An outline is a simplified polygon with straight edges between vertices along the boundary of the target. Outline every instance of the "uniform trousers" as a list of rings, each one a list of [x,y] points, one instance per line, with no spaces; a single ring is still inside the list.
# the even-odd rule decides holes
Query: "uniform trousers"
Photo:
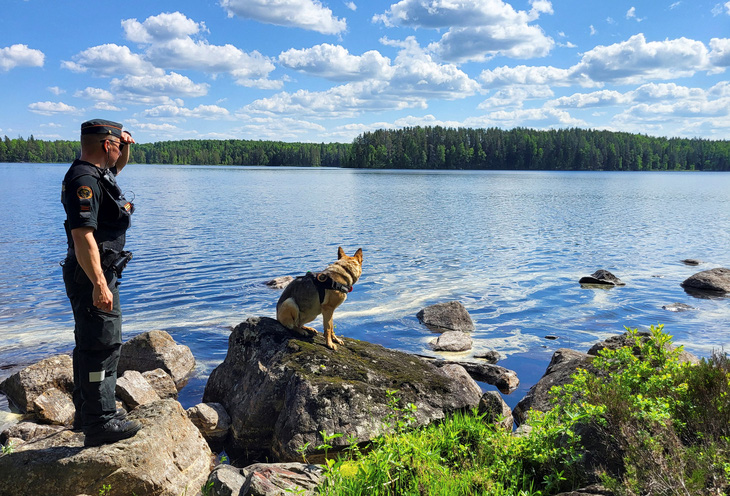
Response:
[[[81,412],[81,424],[85,428],[101,424],[112,418],[116,410],[115,390],[117,375],[117,367],[120,355],[122,341],[121,324],[122,316],[119,299],[118,279],[112,272],[106,273],[108,286],[113,295],[113,308],[111,312],[104,311],[94,306],[92,298],[93,285],[75,259],[69,257],[63,267],[63,276],[67,294],[72,306],[75,323],[75,347],[73,351],[73,363],[74,385],[73,399],[77,413]]]

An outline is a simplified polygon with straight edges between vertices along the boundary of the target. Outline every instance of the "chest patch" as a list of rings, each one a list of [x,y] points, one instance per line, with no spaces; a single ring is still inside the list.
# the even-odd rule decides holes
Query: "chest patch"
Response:
[[[80,186],[77,190],[77,197],[82,200],[87,200],[92,198],[93,194],[92,189],[88,186]]]

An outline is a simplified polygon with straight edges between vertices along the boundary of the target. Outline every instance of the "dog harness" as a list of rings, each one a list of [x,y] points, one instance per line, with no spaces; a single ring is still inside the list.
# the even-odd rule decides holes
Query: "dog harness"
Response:
[[[352,291],[353,287],[335,281],[325,273],[317,273],[307,272],[304,277],[311,279],[315,286],[318,292],[320,303],[324,301],[326,290],[334,290],[346,294]]]

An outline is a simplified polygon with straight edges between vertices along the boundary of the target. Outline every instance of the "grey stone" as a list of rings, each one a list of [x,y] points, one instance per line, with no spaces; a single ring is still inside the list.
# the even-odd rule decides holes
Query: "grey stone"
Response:
[[[33,408],[39,421],[43,423],[58,425],[69,425],[73,423],[75,408],[71,395],[56,388],[51,388],[33,400]]]
[[[223,447],[223,442],[229,431],[231,423],[231,418],[220,403],[201,403],[186,410],[187,415],[193,423],[200,431],[211,447],[215,451],[222,451]]]
[[[686,265],[693,266],[697,266],[704,262],[700,261],[702,260],[692,259],[685,259],[680,261]]]
[[[483,394],[478,407],[479,414],[484,414],[484,420],[489,423],[493,423],[506,431],[511,432],[513,428],[514,422],[511,409],[506,403],[498,392],[494,391],[490,391]]]
[[[34,400],[45,391],[52,388],[71,394],[73,390],[73,368],[71,356],[66,355],[58,355],[40,361],[21,370],[12,375],[0,384],[0,390],[5,393],[9,400],[23,413],[34,413]]]
[[[513,411],[513,417],[518,424],[523,424],[527,419],[529,410],[548,411],[553,407],[549,393],[552,386],[568,384],[572,382],[571,375],[575,373],[578,368],[593,370],[592,363],[594,356],[565,348],[561,348],[555,351],[544,375],[536,384],[532,386],[523,399],[519,401]]]
[[[160,400],[160,398],[154,389],[147,381],[140,372],[132,370],[127,370],[123,376],[118,378],[116,384],[116,394],[124,403],[129,409],[133,409],[141,405]]]
[[[486,361],[491,364],[496,364],[501,358],[500,354],[497,351],[491,350],[485,352],[479,353],[474,355],[474,358],[482,359]]]
[[[673,312],[682,312],[686,311],[695,310],[695,308],[689,305],[682,303],[676,302],[671,304],[662,306],[662,309]]]
[[[681,283],[681,285],[689,295],[702,297],[704,296],[723,295],[730,292],[730,269],[724,268],[714,268],[694,274]]]
[[[304,496],[312,496],[319,493],[316,489],[323,479],[324,471],[320,466],[298,463],[281,463],[269,464],[262,463],[249,466],[242,470],[246,477],[246,481],[240,494],[255,496],[268,496],[292,494],[300,494]]]
[[[461,331],[446,331],[437,338],[431,341],[431,345],[434,351],[443,351],[460,352],[470,350],[472,347],[472,339],[470,335]]]
[[[291,283],[295,278],[291,276],[281,276],[271,280],[266,283],[267,286],[273,289],[283,289]]]
[[[222,464],[215,467],[209,476],[206,486],[209,488],[209,496],[238,496],[242,494],[241,490],[246,482],[246,477],[243,472],[243,470],[230,465]]]
[[[440,332],[449,331],[461,331],[466,332],[475,330],[473,322],[466,308],[457,300],[433,305],[425,308],[418,312],[417,316],[418,320],[432,330]]]
[[[438,367],[451,364],[455,364],[464,368],[474,380],[496,386],[502,393],[507,394],[511,393],[519,387],[519,379],[516,372],[494,364],[465,361],[457,361],[441,360],[433,357],[417,356],[423,360],[428,361]]]
[[[161,399],[177,399],[178,395],[178,391],[172,378],[169,374],[159,367],[158,369],[143,372],[142,375]]]
[[[167,332],[156,330],[143,333],[134,337],[122,345],[118,369],[118,375],[122,374],[128,370],[135,370],[141,372],[150,371],[161,368],[171,376],[178,390],[184,386],[195,368],[195,360],[188,346],[177,344]]]
[[[599,269],[590,276],[583,277],[579,280],[579,284],[592,285],[622,286],[625,285],[620,279],[610,272],[606,270]]]

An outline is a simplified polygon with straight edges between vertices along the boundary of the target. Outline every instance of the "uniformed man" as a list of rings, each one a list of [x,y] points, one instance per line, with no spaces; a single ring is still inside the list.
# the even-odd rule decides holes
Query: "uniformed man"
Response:
[[[74,383],[74,402],[76,409],[75,428],[84,429],[86,446],[95,446],[114,442],[134,436],[142,426],[138,422],[126,420],[125,411],[116,409],[115,392],[117,367],[122,342],[118,279],[131,254],[124,251],[125,237],[134,208],[131,202],[127,201],[118,186],[115,177],[127,164],[130,146],[134,141],[130,134],[122,129],[122,124],[102,119],[86,121],[81,126],[81,157],[73,162],[63,180],[62,200],[66,213],[65,227],[68,243],[67,257],[63,264],[63,278],[75,319],[75,347],[73,353]]]

